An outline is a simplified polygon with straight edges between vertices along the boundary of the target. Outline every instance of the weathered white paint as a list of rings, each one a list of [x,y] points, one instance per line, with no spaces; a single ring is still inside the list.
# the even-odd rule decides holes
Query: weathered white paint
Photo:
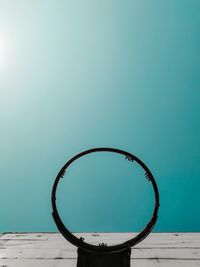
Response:
[[[63,260],[38,260],[31,259],[27,260],[1,260],[1,264],[0,266],[2,267],[6,266],[7,267],[76,267],[76,260],[65,259]],[[165,260],[167,259],[162,260],[156,259],[152,260],[140,259],[141,260],[136,259],[131,261],[131,266],[136,267],[195,267],[200,266],[200,265],[199,261],[195,260]]]
[[[66,267],[76,266],[76,256],[77,258],[76,248],[64,239],[60,234],[54,233],[7,233],[0,236],[0,267],[30,267],[35,266],[62,267]],[[172,266],[177,267],[181,266],[186,267],[200,266],[200,233],[152,233],[145,240],[132,249],[132,266],[137,267],[159,267]],[[120,243],[132,237],[133,233],[80,233],[76,236],[84,236],[87,242],[92,243],[102,242],[112,244]]]

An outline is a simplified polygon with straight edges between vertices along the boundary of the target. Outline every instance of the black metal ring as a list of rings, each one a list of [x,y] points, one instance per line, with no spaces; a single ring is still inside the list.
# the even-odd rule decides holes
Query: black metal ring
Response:
[[[152,230],[156,222],[159,208],[159,193],[157,185],[155,180],[152,174],[145,164],[139,159],[131,153],[119,149],[111,148],[94,148],[82,152],[78,154],[69,160],[62,168],[58,174],[56,178],[53,186],[51,199],[53,212],[52,211],[53,218],[56,224],[58,229],[63,236],[70,242],[77,247],[94,251],[108,252],[112,251],[112,252],[127,248],[127,247],[131,247],[142,241]],[[128,159],[132,161],[136,161],[144,170],[145,174],[148,179],[152,184],[154,190],[155,202],[154,210],[152,216],[150,220],[144,229],[135,237],[123,243],[117,245],[107,246],[99,246],[90,244],[83,241],[83,238],[78,238],[71,233],[65,226],[62,221],[58,213],[56,202],[56,192],[59,181],[64,175],[66,170],[69,166],[71,164],[76,160],[81,157],[94,152],[112,152],[124,155]]]

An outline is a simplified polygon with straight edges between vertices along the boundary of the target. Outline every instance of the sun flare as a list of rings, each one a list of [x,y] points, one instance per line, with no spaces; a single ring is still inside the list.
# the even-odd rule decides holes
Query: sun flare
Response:
[[[0,34],[0,66],[2,66],[5,60],[5,44],[2,36]]]

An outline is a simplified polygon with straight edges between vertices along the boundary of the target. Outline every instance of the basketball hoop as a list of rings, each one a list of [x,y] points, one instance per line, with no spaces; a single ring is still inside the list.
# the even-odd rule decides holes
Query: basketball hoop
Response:
[[[78,154],[69,160],[62,168],[58,174],[56,178],[53,186],[51,199],[53,212],[52,211],[53,218],[58,229],[63,236],[67,240],[78,248],[78,256],[77,267],[130,267],[130,262],[131,248],[140,242],[148,236],[153,229],[156,222],[159,208],[159,193],[156,182],[152,174],[145,164],[138,158],[132,154],[128,152],[119,149],[111,148],[94,148],[82,152]],[[61,178],[63,178],[65,173],[67,169],[73,162],[82,157],[88,154],[96,152],[110,152],[120,154],[124,156],[126,160],[130,161],[135,162],[140,165],[143,169],[145,173],[146,178],[152,185],[154,192],[155,203],[153,212],[151,218],[145,228],[136,236],[120,244],[108,246],[103,243],[98,245],[93,245],[85,242],[83,238],[78,238],[70,232],[67,228],[63,223],[59,215],[56,204],[56,193],[59,182]]]

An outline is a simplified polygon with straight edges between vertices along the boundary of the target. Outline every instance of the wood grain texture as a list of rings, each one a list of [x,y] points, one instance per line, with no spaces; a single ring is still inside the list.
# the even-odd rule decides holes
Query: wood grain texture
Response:
[[[76,266],[77,248],[73,246],[62,237],[61,234],[55,233],[6,233],[0,236],[0,267],[18,267],[47,266],[49,267]],[[132,249],[131,260],[132,266],[139,267],[153,267],[178,266],[186,267],[200,266],[200,233],[152,233],[142,242]],[[117,244],[130,238],[135,234],[131,233],[81,233],[77,234],[77,237],[84,236],[87,242],[91,243],[102,242],[112,244]]]

